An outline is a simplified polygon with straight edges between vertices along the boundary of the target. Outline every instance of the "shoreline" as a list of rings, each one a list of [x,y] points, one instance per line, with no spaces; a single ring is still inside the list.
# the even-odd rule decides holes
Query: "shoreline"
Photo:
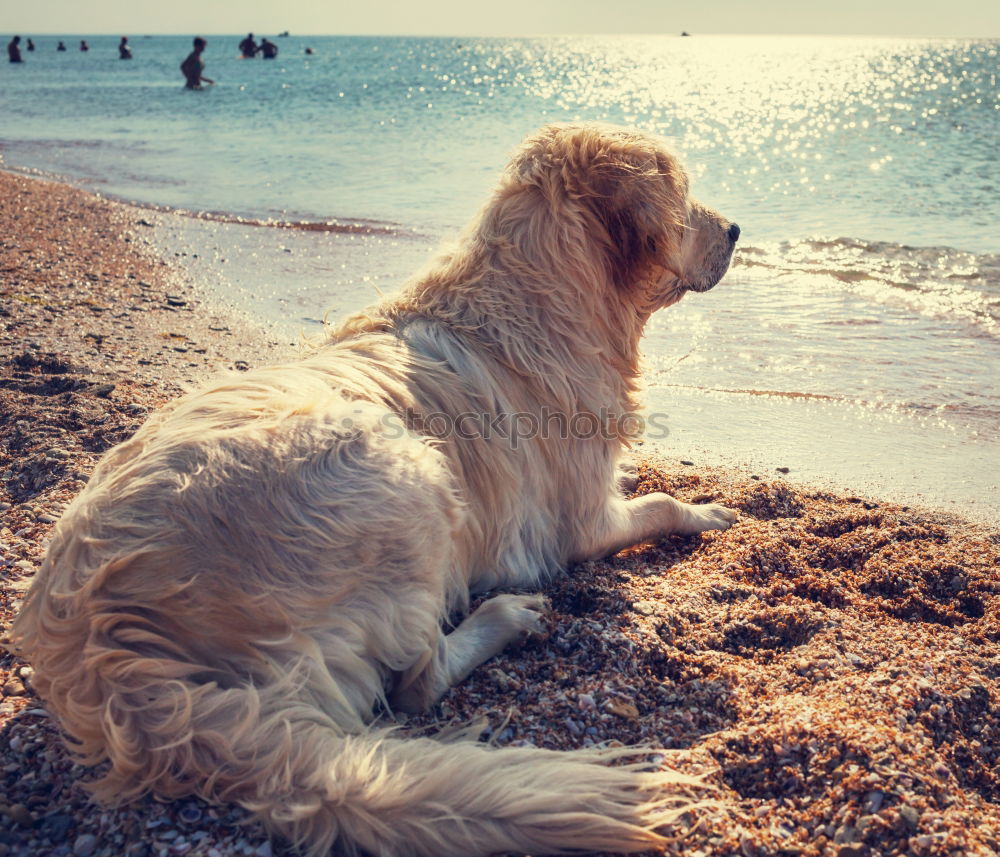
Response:
[[[403,237],[428,238],[417,230],[393,221],[364,218],[343,218],[335,217],[324,220],[292,219],[246,214],[224,210],[203,209],[197,210],[131,198],[112,193],[100,193],[88,184],[86,180],[56,173],[40,168],[4,161],[0,149],[0,172],[55,184],[63,184],[113,203],[136,209],[170,216],[174,215],[199,220],[227,224],[343,234],[389,235]]]
[[[726,297],[713,293],[706,302],[691,300],[652,322],[644,347],[647,359],[646,413],[669,425],[669,437],[651,435],[646,449],[668,457],[695,459],[699,464],[740,469],[747,475],[785,472],[786,479],[805,488],[858,493],[953,514],[989,525],[1000,521],[1000,488],[991,463],[1000,453],[992,422],[970,415],[951,419],[946,406],[926,406],[913,388],[910,400],[866,398],[864,385],[848,389],[835,377],[836,397],[788,389],[742,389],[717,372],[710,380],[661,369],[694,345],[697,360],[714,359],[708,341],[692,342],[681,316],[691,329],[711,323],[721,351],[716,356],[739,363],[742,344],[725,334],[728,325],[754,327],[739,316],[739,306],[752,306],[759,285],[758,250],[743,247],[725,284]],[[319,332],[323,319],[357,311],[392,292],[423,266],[442,242],[427,234],[403,230],[396,232],[306,230],[253,219],[203,217],[183,210],[142,205],[151,244],[167,251],[213,301],[294,342]],[[906,337],[905,322],[898,321],[890,336]],[[817,438],[823,438],[825,455],[815,456]],[[787,375],[779,383],[795,385],[797,378]],[[771,356],[756,350],[754,359],[771,360]],[[984,362],[1000,350],[983,351]],[[919,310],[905,308],[898,318]],[[743,386],[754,381],[742,373]],[[879,312],[867,306],[856,312]]]
[[[828,492],[730,468],[697,467],[660,457],[640,464],[640,490],[666,490],[687,501],[721,501],[741,510],[741,520],[731,530],[629,549],[609,560],[580,566],[547,587],[553,605],[546,634],[481,666],[427,715],[400,720],[405,729],[418,731],[485,718],[493,741],[565,749],[596,744],[645,742],[676,750],[667,761],[720,787],[727,806],[707,813],[670,852],[715,855],[991,855],[1000,850],[1000,533],[989,527],[868,497]],[[105,449],[131,435],[151,411],[213,372],[275,362],[296,353],[286,338],[236,317],[168,256],[159,225],[142,225],[144,208],[108,201],[67,185],[0,171],[0,455],[0,620],[4,635],[44,551],[46,537]],[[11,654],[0,656],[0,855],[74,854],[143,857],[185,853],[197,857],[273,853],[259,825],[243,825],[245,813],[188,800],[165,803],[147,798],[115,811],[94,809],[81,786],[89,775],[68,759],[55,726],[31,691],[31,668]]]
[[[666,456],[762,475],[789,468],[784,478],[802,487],[856,493],[946,512],[987,524],[1000,523],[1000,473],[993,464],[1000,456],[1000,390],[983,367],[1000,358],[1000,342],[991,331],[998,311],[991,290],[965,295],[964,316],[944,317],[937,312],[949,299],[918,287],[928,252],[940,264],[976,264],[976,279],[962,273],[963,288],[997,282],[1000,255],[971,256],[963,251],[834,238],[798,241],[783,249],[772,241],[741,247],[722,291],[688,301],[651,321],[644,344],[647,366],[646,413],[669,426],[669,437],[650,435],[648,448]],[[213,214],[104,196],[141,212],[145,242],[177,261],[210,301],[292,343],[319,332],[323,319],[357,311],[399,288],[440,247],[442,234],[352,217],[290,226],[281,220]],[[740,365],[772,366],[775,354],[753,338],[760,327],[783,322],[772,312],[753,315],[762,289],[768,301],[791,299],[789,312],[805,312],[815,320],[820,304],[835,314],[830,325],[803,340],[787,325],[776,350],[788,355],[781,378],[751,377]],[[887,359],[877,348],[888,346],[898,370],[888,388],[868,387],[872,374],[857,369],[874,355],[857,345],[862,336],[875,336],[875,366]],[[868,247],[885,252],[892,274],[853,260],[855,250]],[[968,356],[946,369],[937,343],[942,340],[946,362],[959,340]],[[811,287],[816,264],[838,287]],[[821,264],[807,261],[816,246],[834,254]],[[686,365],[716,363],[709,375],[685,372]],[[831,370],[833,374],[824,387],[809,386],[811,377]],[[698,329],[712,331],[711,337],[692,338]],[[787,371],[799,359],[801,372]],[[824,455],[814,454],[821,437]],[[865,290],[884,288],[881,297]],[[920,331],[912,341],[914,319]]]

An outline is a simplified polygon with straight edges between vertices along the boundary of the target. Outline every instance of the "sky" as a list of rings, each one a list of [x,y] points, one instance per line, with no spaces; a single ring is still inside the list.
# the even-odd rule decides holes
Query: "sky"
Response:
[[[366,0],[337,4],[324,0],[173,0],[153,5],[129,0],[21,0],[4,0],[0,18],[0,33],[39,34],[94,34],[101,33],[156,34],[277,33],[287,29],[296,34],[332,34],[497,36],[602,33],[678,34],[682,29],[696,34],[817,34],[1000,37],[1000,2],[983,0],[838,0],[832,3],[813,0],[499,0],[490,4],[473,0]]]

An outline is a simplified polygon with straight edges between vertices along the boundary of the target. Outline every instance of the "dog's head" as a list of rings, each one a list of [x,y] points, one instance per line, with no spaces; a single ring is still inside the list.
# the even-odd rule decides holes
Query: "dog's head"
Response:
[[[710,289],[726,274],[740,227],[689,197],[687,175],[658,137],[602,124],[550,125],[526,140],[506,172],[501,193],[540,195],[562,253],[575,257],[597,245],[606,277],[649,312],[677,301],[686,290],[702,292]],[[574,244],[590,243],[590,247],[579,246],[574,254]]]

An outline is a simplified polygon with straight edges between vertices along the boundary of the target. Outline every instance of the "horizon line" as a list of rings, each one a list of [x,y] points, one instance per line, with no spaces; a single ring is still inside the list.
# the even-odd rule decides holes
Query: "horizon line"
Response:
[[[258,35],[281,37],[287,32],[289,37],[398,38],[480,39],[503,38],[554,38],[609,37],[678,38],[699,36],[704,37],[829,38],[901,38],[989,40],[1000,40],[1000,35],[935,35],[919,33],[823,32],[700,32],[696,33],[676,32],[621,32],[559,32],[504,34],[499,35],[464,33],[395,33],[341,32],[335,33],[282,31],[278,33],[260,31]],[[0,35],[0,39],[28,33],[32,36],[70,37],[75,36],[93,37],[98,36],[120,37],[124,31],[82,32],[23,30],[10,30]],[[218,31],[206,30],[183,32],[138,31],[130,31],[137,38],[170,37],[190,37],[194,35],[239,37],[244,31]]]

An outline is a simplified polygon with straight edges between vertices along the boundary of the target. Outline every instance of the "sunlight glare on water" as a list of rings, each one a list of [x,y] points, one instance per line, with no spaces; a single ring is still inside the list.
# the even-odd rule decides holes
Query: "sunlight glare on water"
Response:
[[[988,213],[997,214],[996,176],[970,156],[969,147],[995,166],[998,98],[995,78],[996,44],[861,38],[716,37],[700,41],[636,37],[599,42],[587,39],[546,46],[525,86],[569,118],[597,118],[637,125],[670,137],[694,168],[698,191],[707,199],[730,200],[754,234],[792,227],[798,235],[840,222],[838,233],[886,237],[884,220],[907,224],[907,240],[922,243],[932,239],[923,220],[929,210],[956,219],[971,217],[993,236],[991,250],[1000,248],[993,219],[974,217],[977,206],[985,205]],[[963,236],[952,228],[947,236],[934,235],[934,242],[982,248],[984,235]],[[589,57],[593,69],[584,73],[582,56]],[[800,215],[789,225],[788,207]],[[967,136],[961,148],[954,148],[957,136]],[[963,134],[970,123],[981,131]]]

